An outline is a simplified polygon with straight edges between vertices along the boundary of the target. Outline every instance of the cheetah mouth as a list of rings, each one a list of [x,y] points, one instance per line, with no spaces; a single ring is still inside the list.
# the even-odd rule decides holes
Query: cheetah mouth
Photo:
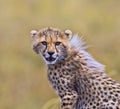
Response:
[[[49,62],[51,63],[57,59],[51,56],[47,58],[44,58]]]

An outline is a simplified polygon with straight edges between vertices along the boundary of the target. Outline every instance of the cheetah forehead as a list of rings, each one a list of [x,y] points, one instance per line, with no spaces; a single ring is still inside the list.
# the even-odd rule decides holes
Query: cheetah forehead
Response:
[[[54,38],[61,38],[63,40],[70,40],[72,38],[72,34],[71,30],[68,30],[68,29],[64,31],[62,31],[59,29],[58,28],[46,27],[47,28],[40,29],[37,34],[39,37],[45,36],[47,39],[47,37]]]
[[[49,27],[45,27],[47,28],[44,28],[40,30],[39,29],[38,35],[41,36],[49,36],[53,37],[60,36],[60,38],[63,34],[63,32],[56,28]]]

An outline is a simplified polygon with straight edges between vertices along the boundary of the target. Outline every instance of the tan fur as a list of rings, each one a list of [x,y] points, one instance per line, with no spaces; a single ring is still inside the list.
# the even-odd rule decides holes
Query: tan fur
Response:
[[[48,27],[50,28],[46,28],[39,30],[41,31],[35,31],[35,30],[31,32],[33,50],[37,53],[41,54],[47,65],[47,70],[48,78],[53,87],[58,95],[60,99],[62,109],[120,109],[120,84],[113,80],[105,73],[104,69],[104,65],[101,64],[94,59],[93,59],[91,55],[85,51],[84,47],[82,47],[83,43],[81,39],[72,37],[72,32],[69,30],[64,31],[64,32],[59,30],[59,29]]]

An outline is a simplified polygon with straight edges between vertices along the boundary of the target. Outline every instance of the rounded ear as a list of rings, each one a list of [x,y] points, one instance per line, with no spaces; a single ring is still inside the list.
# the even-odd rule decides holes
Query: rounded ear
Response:
[[[68,40],[70,40],[72,37],[72,31],[70,30],[65,30],[64,33]]]
[[[35,30],[31,30],[30,34],[31,38],[33,38],[34,39],[37,34],[37,31]]]

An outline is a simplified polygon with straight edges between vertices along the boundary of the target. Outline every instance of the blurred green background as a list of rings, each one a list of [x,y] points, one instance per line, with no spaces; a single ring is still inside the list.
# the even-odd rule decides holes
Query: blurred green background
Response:
[[[33,29],[39,29],[44,27],[49,26],[57,27],[63,30],[67,29],[71,29],[75,33],[79,33],[79,35],[84,37],[90,47],[89,52],[99,61],[107,66],[106,71],[111,77],[120,82],[120,0],[0,0],[0,109],[41,109],[49,107],[48,105],[55,104],[51,109],[57,109],[58,105],[54,99],[51,99],[57,97],[55,93],[49,84],[48,80],[47,80],[45,64],[39,55],[37,55],[32,51],[31,46],[31,39],[28,33]]]

